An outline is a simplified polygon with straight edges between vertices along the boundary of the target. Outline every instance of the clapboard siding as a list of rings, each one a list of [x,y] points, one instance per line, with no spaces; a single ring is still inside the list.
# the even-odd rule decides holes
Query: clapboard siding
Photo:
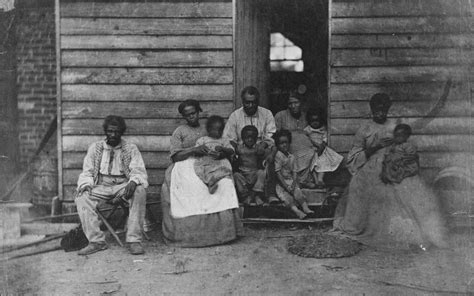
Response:
[[[61,191],[65,200],[72,200],[76,181],[88,146],[93,142],[104,138],[102,124],[104,117],[111,114],[124,116],[128,127],[124,138],[138,146],[142,153],[149,175],[150,188],[147,190],[149,197],[157,198],[166,167],[170,164],[169,154],[170,135],[177,126],[184,123],[177,109],[181,102],[188,99],[198,99],[202,104],[202,118],[215,114],[227,117],[234,109],[233,66],[233,25],[231,1],[159,1],[155,2],[143,1],[134,2],[112,1],[80,1],[68,2],[60,0],[60,62],[61,116],[62,182],[64,186]]]
[[[232,68],[183,68],[181,69],[171,68],[94,68],[63,68],[61,75],[62,83],[69,84],[161,84],[229,84],[233,82]]]
[[[406,34],[402,33],[386,34],[349,35],[335,35],[331,36],[331,46],[333,49],[344,48],[373,48],[377,49],[382,48],[448,48],[452,47],[469,48],[474,46],[474,41],[469,32],[462,34],[456,33],[449,34],[438,33],[426,34]]]
[[[229,0],[228,2],[198,3],[200,2],[182,2],[178,5],[174,3],[146,3],[132,3],[128,2],[122,3],[102,3],[98,2],[84,3],[66,3],[62,5],[60,13],[64,17],[81,17],[86,18],[109,17],[125,17],[129,18],[133,17],[142,18],[196,18],[232,18],[232,4]]]
[[[127,127],[127,134],[144,135],[170,135],[178,125],[184,123],[183,119],[179,118],[173,119],[169,118],[165,118],[129,119],[128,116],[125,116]],[[103,128],[102,130],[103,119],[67,119],[65,118],[62,123],[63,135],[103,135]],[[176,111],[176,117],[178,117],[178,113]]]
[[[370,119],[370,108],[368,102],[373,94],[381,92],[389,94],[393,101],[389,116],[401,123],[411,124],[414,133],[410,140],[417,145],[420,152],[420,162],[425,176],[432,177],[440,168],[453,165],[468,166],[472,163],[471,143],[472,115],[470,66],[473,60],[472,15],[471,0],[452,1],[430,0],[408,1],[403,0],[355,1],[334,0],[332,4],[330,70],[329,127],[331,146],[341,153],[347,153],[351,147],[354,134],[363,123]]]
[[[382,17],[376,18],[372,17],[360,18],[332,18],[332,34],[379,34],[408,33],[454,33],[469,32],[469,25],[472,21],[472,17],[423,17]]]
[[[388,17],[393,16],[397,17],[404,16],[471,16],[471,1],[467,0],[445,1],[447,0],[392,0],[390,1],[369,1],[365,2],[361,1],[350,2],[340,1],[335,1],[332,3],[333,13],[333,17],[339,17],[343,18],[352,17],[365,17],[369,16],[374,17]]]
[[[63,35],[61,38],[61,47],[64,49],[152,49],[156,50],[165,49],[185,49],[189,50],[194,49],[232,49],[232,36],[150,36],[138,36],[132,35],[114,36],[92,35],[81,36],[73,35]]]
[[[115,114],[129,118],[141,118],[145,119],[150,118],[176,118],[180,115],[177,111],[177,104],[174,102],[89,102],[85,103],[81,102],[64,102],[62,107],[63,111],[63,118],[104,118],[110,114]],[[217,115],[227,117],[232,109],[233,105],[233,102],[229,102],[206,102],[202,104],[203,111],[202,116]]]
[[[415,100],[420,101],[425,100],[430,101],[434,101],[440,98],[444,91],[446,83],[433,82],[407,83],[398,83],[388,82],[386,83],[364,83],[363,87],[359,84],[333,84],[331,87],[331,101],[355,101],[353,100],[367,101],[373,94],[381,92],[387,93],[392,99],[399,101],[410,101]],[[453,101],[466,99],[470,97],[470,88],[468,83],[459,81],[453,81],[449,89],[448,99]]]
[[[422,49],[398,48],[394,49],[390,48],[372,48],[370,49],[355,49],[353,50],[337,49],[332,50],[331,62],[331,66],[335,67],[340,66],[377,66],[394,65],[398,66],[417,65],[438,65],[463,64],[468,60],[473,60],[474,52],[472,49],[457,48],[446,48],[440,49],[436,48]]]
[[[64,84],[62,87],[62,101],[156,101],[183,101],[189,99],[193,99],[201,101],[233,101],[233,85],[113,85],[73,84]]]
[[[95,51],[63,50],[61,60],[62,65],[66,67],[232,67],[232,50],[218,51],[205,50],[203,51],[180,51],[176,50],[156,51],[139,50],[127,51],[113,51],[107,50]]]
[[[61,18],[61,32],[65,35],[232,35],[232,18],[216,19],[208,18],[204,19],[198,18],[186,18],[182,19],[178,18],[170,19],[148,18]]]
[[[331,72],[331,83],[363,83],[386,82],[422,82],[439,81],[443,82],[451,78],[457,80],[464,79],[468,80],[468,70],[466,66],[451,66],[432,65],[428,66],[393,66],[365,67],[361,66],[357,67],[334,67]]]

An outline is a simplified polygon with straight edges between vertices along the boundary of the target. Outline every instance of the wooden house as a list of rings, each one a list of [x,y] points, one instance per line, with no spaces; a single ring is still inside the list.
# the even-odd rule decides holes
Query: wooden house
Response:
[[[158,196],[165,170],[169,163],[169,137],[181,121],[176,107],[182,100],[193,98],[201,101],[205,116],[216,114],[226,117],[240,105],[239,91],[246,85],[255,85],[262,91],[262,105],[272,108],[277,74],[270,71],[271,33],[282,33],[302,50],[303,72],[296,79],[303,79],[314,103],[324,105],[328,111],[331,146],[343,153],[350,149],[353,134],[363,121],[369,118],[369,97],[376,92],[387,92],[395,102],[389,115],[415,127],[412,139],[420,148],[423,173],[429,180],[443,167],[458,165],[471,167],[472,154],[471,150],[473,61],[472,8],[471,0],[273,0],[172,0],[164,1],[56,0],[58,64],[58,97],[60,194],[63,201],[72,201],[74,188],[88,144],[103,137],[101,124],[104,117],[113,114],[125,116],[128,126],[126,138],[137,144],[143,153],[150,179],[149,196]]]

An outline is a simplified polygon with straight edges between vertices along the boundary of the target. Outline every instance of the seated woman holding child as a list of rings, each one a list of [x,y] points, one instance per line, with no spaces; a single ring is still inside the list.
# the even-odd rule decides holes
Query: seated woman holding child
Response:
[[[230,173],[230,164],[225,158],[234,151],[222,137],[223,119],[213,116],[206,129],[199,123],[199,115],[202,110],[198,101],[188,100],[179,105],[178,111],[186,121],[185,125],[180,126],[172,133],[170,153],[173,164],[167,169],[161,195],[163,216],[162,227],[164,238],[168,244],[181,247],[199,247],[222,244],[236,239],[242,230],[242,225],[239,217],[237,196]]]
[[[286,129],[290,131],[292,136],[292,144],[290,148],[290,153],[294,155],[295,169],[296,169],[299,182],[303,188],[324,188],[325,186],[323,179],[325,173],[335,171],[339,166],[343,159],[343,157],[327,146],[327,131],[323,109],[312,109],[307,112],[303,111],[301,107],[301,98],[297,93],[291,92],[287,101],[288,109],[278,112],[275,116],[275,123],[278,130]]]
[[[391,103],[387,94],[375,94],[370,101],[370,106],[372,113],[372,120],[360,127],[355,136],[352,148],[347,157],[348,167],[353,176],[349,186],[339,202],[336,211],[334,225],[334,230],[341,231],[369,244],[403,248],[415,245],[423,248],[428,245],[434,245],[438,247],[444,247],[448,245],[446,228],[436,196],[418,175],[418,156],[416,152],[416,147],[407,141],[411,133],[411,128],[404,124],[397,125],[391,120],[386,119]]]

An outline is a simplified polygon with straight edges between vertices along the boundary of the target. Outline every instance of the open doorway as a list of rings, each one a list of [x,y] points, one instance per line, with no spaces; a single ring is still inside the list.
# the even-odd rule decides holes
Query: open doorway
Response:
[[[235,0],[235,70],[236,104],[240,105],[239,95],[240,91],[244,86],[252,84],[261,90],[262,95],[261,104],[275,113],[286,108],[286,99],[291,91],[298,91],[305,100],[307,107],[318,105],[326,109],[327,105],[328,29],[328,0]]]

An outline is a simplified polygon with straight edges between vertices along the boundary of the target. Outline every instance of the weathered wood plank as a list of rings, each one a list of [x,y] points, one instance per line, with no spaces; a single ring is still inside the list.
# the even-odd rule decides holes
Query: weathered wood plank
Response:
[[[180,117],[177,109],[179,104],[178,102],[135,102],[90,102],[86,104],[79,102],[64,102],[62,108],[62,114],[63,118],[95,118],[102,119],[110,114],[114,114],[128,118],[178,118]],[[233,102],[204,102],[201,107],[203,109],[202,116],[217,115],[227,117],[233,110]]]
[[[138,50],[132,51],[128,50],[116,51],[103,51],[79,50],[81,51],[62,50],[61,60],[63,67],[231,67],[233,63],[232,51],[228,50],[212,51],[208,50],[204,51],[193,51],[189,50],[183,51],[176,50],[166,51],[154,51]]]
[[[226,18],[222,19],[214,18],[208,18],[204,19],[194,18],[157,19],[153,18],[61,18],[61,34],[64,35],[232,35],[232,18]]]
[[[61,49],[232,49],[232,36],[137,36],[121,35],[117,36],[103,35],[89,35],[85,36],[75,35],[62,35],[61,40]]]
[[[473,111],[474,106],[466,99],[465,100],[455,101],[450,100],[446,102],[444,106],[438,110],[436,114],[431,114],[433,109],[438,101],[405,101],[401,102],[395,101],[393,102],[389,112],[389,116],[396,117],[422,117],[426,116],[435,117],[463,117],[470,116]],[[356,118],[361,117],[366,118],[371,116],[370,106],[369,106],[368,102],[360,101],[342,101],[338,102],[332,102],[330,108],[331,118]]]
[[[150,184],[150,186],[146,189],[147,195],[147,199],[148,201],[153,200],[159,200],[159,198],[161,190],[161,185],[157,184]],[[63,188],[63,193],[64,201],[69,202],[73,201],[76,193],[76,185],[64,185]]]
[[[469,117],[445,118],[440,117],[432,118],[412,117],[414,118],[398,118],[400,122],[411,126],[414,134],[470,134],[471,130],[474,125],[474,118]],[[359,118],[343,118],[339,119],[335,118],[336,119],[331,119],[330,134],[335,135],[342,134],[348,135],[355,134],[359,127],[371,119]]]
[[[333,49],[331,52],[331,64],[333,67],[344,66],[374,66],[393,65],[397,66],[410,65],[433,65],[456,64],[467,64],[474,59],[474,51],[467,49],[460,48],[438,49],[435,48],[431,49],[426,48],[422,49],[402,49],[380,48],[372,49]]]
[[[409,140],[418,147],[418,151],[435,151],[439,152],[443,151],[450,152],[460,151],[471,152],[470,137],[463,135],[437,135],[412,135]],[[330,146],[337,151],[342,152],[348,152],[351,148],[353,140],[353,135],[332,135],[330,141]]]
[[[128,2],[116,3],[86,2],[79,2],[77,3],[62,3],[60,12],[62,17],[139,17],[143,18],[147,17],[182,18],[207,18],[232,17],[232,2],[215,2],[211,3],[189,2],[180,2],[176,3],[170,2],[152,2],[132,3]]]
[[[147,169],[166,169],[170,164],[170,157],[169,152],[165,151],[160,152],[142,152],[141,154]],[[82,169],[83,161],[86,154],[86,150],[82,152],[67,152],[63,153],[63,168],[68,169]]]
[[[182,69],[176,68],[135,68],[131,69],[121,68],[64,68],[61,74],[61,82],[64,84],[152,84],[230,84],[233,80],[232,68],[186,68]]]
[[[445,85],[445,83],[435,82],[422,83],[383,83],[371,84],[367,83],[363,84],[333,84],[331,87],[331,102],[339,101],[356,100],[368,101],[373,94],[377,93],[386,93],[394,100],[400,101],[425,100],[433,101],[439,99],[443,93]],[[469,83],[466,81],[454,81],[449,91],[448,100],[460,100],[469,98],[470,94]]]
[[[364,35],[360,34],[356,35],[335,35],[331,36],[331,47],[335,49],[338,48],[373,48],[377,49],[382,48],[426,48],[463,47],[468,48],[474,46],[474,40],[469,33],[463,34],[397,34],[368,34]]]
[[[77,184],[77,181],[78,177],[82,170],[78,169],[63,169],[63,178],[64,185],[73,185]],[[147,171],[149,183],[154,184],[162,184],[164,179],[165,171],[165,169],[147,169]]]
[[[470,17],[386,17],[381,18],[338,18],[332,19],[332,34],[379,34],[414,33],[446,33],[450,32],[455,33],[469,32],[470,28],[469,27],[472,21]]]
[[[469,75],[467,67],[457,66],[414,66],[392,67],[386,66],[388,67],[340,67],[331,69],[331,83],[360,83],[391,82],[414,82],[447,81],[450,77],[454,80],[465,80],[469,79]]]
[[[138,148],[141,152],[169,152],[170,144],[170,136],[126,136],[122,137],[132,143],[136,144]],[[90,136],[64,135],[62,138],[62,142],[63,152],[82,152],[87,151],[90,144],[96,141],[103,140],[104,136]]]
[[[406,16],[471,16],[470,0],[455,1],[435,0],[419,0],[415,1],[405,0],[394,0],[388,1],[386,0],[382,2],[371,1],[369,2],[332,2],[332,18],[347,17],[370,17],[393,16],[397,17]]]
[[[179,117],[177,113],[176,119],[165,119],[161,118],[145,119],[126,119],[127,129],[127,134],[142,135],[171,135],[178,125],[183,124],[184,120]],[[102,127],[103,119],[64,119],[62,131],[63,135],[102,135],[103,131]],[[204,119],[202,119],[203,123]]]
[[[102,85],[85,84],[67,85],[62,85],[62,101],[154,101],[183,101],[189,99],[194,99],[201,102],[208,101],[233,101],[233,85]]]

